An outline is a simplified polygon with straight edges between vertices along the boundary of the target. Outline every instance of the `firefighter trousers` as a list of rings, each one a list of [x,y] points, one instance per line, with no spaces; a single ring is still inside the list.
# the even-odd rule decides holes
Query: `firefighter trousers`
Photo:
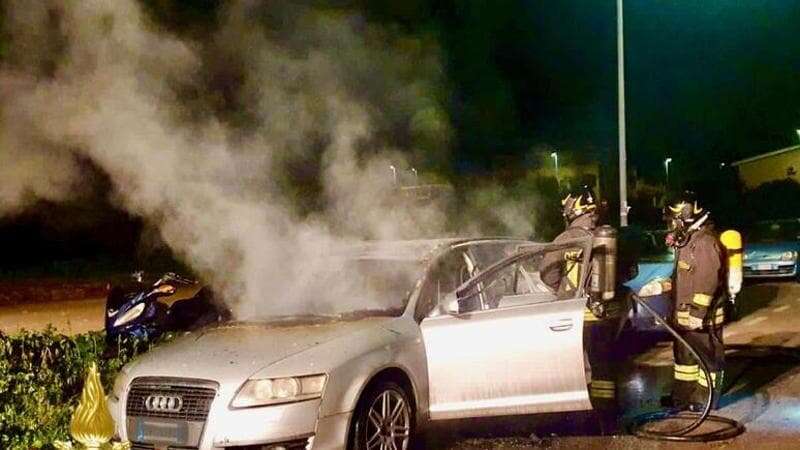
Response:
[[[682,409],[692,403],[704,404],[707,398],[709,387],[713,391],[712,408],[717,409],[723,380],[724,362],[724,345],[722,335],[722,327],[718,326],[696,330],[686,330],[677,325],[676,329],[683,338],[698,352],[708,365],[713,386],[708,385],[707,378],[703,372],[702,367],[687,348],[676,339],[673,345],[674,359],[674,381],[672,391],[673,405]]]
[[[618,414],[618,405],[617,396],[619,355],[616,349],[615,342],[618,324],[616,320],[597,320],[584,322],[584,347],[587,352],[592,375],[589,385],[590,400],[594,409],[604,415],[615,418]]]

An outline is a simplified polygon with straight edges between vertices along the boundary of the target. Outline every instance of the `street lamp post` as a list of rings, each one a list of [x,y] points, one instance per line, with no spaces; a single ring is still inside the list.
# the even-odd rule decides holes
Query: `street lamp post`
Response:
[[[555,174],[559,191],[561,188],[559,172],[558,156],[557,152],[553,151],[550,155],[554,160],[555,170]]]
[[[664,164],[666,176],[666,185],[668,189],[669,187],[669,166],[672,161],[672,157],[669,157],[664,160]]]
[[[626,158],[625,106],[624,73],[624,53],[623,0],[617,0],[617,51],[618,73],[618,119],[619,141],[619,178],[620,200],[620,226],[625,228],[628,224],[627,183]]]

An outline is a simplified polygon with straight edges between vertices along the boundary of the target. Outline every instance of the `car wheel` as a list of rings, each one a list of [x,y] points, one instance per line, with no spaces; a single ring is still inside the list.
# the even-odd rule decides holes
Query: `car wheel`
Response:
[[[413,432],[413,413],[408,395],[401,386],[393,382],[386,381],[378,383],[365,394],[355,412],[353,433],[350,448],[357,450],[406,450],[410,449]]]

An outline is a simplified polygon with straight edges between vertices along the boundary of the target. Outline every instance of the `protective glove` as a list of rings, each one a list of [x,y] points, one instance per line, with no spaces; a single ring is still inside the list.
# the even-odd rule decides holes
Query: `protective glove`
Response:
[[[688,324],[687,322],[686,328],[690,330],[697,330],[702,328],[703,326],[703,319],[701,318],[695,317],[690,315],[688,319]]]
[[[606,311],[605,306],[600,300],[590,299],[588,303],[588,307],[595,317],[602,319],[606,317]]]

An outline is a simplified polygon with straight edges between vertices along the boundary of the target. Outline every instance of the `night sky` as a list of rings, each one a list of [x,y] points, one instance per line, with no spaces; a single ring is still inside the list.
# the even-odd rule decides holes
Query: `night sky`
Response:
[[[800,128],[800,1],[717,1],[673,1],[627,2],[625,7],[628,144],[630,165],[642,175],[659,178],[663,173],[662,161],[667,155],[674,158],[673,167],[691,178],[725,162],[799,143],[794,129]],[[472,169],[508,162],[504,154],[524,154],[532,145],[547,144],[559,149],[571,149],[609,161],[607,154],[616,151],[616,31],[615,2],[564,0],[557,2],[528,1],[458,2],[439,10],[449,65],[449,74],[456,87],[451,111],[462,141],[457,163]]]
[[[442,45],[449,85],[444,101],[458,133],[451,166],[458,172],[488,173],[519,162],[530,161],[531,148],[546,146],[581,157],[598,158],[612,167],[616,166],[617,133],[616,42],[616,0],[560,0],[552,3],[539,0],[357,0],[309,1],[314,4],[362,8],[370,19],[398,26],[407,32],[433,34]],[[673,168],[689,180],[726,162],[800,143],[795,131],[800,125],[800,0],[727,0],[681,1],[654,0],[625,2],[627,119],[630,171],[659,181],[663,175],[663,158],[673,157]],[[218,0],[145,1],[162,16],[184,26],[205,25],[203,17],[213,16]]]
[[[457,173],[488,173],[528,160],[532,148],[551,147],[567,156],[598,158],[610,167],[616,167],[617,129],[616,48],[616,0],[498,0],[489,2],[481,0],[305,0],[316,5],[362,9],[370,19],[410,32],[433,35],[441,44],[449,83],[442,98],[457,132],[451,167]],[[656,180],[663,176],[663,158],[673,157],[673,169],[689,179],[729,161],[800,143],[795,131],[800,125],[800,0],[727,0],[681,1],[654,0],[625,2],[628,141],[630,171]],[[178,32],[210,33],[220,0],[143,0],[159,22],[169,24]]]

